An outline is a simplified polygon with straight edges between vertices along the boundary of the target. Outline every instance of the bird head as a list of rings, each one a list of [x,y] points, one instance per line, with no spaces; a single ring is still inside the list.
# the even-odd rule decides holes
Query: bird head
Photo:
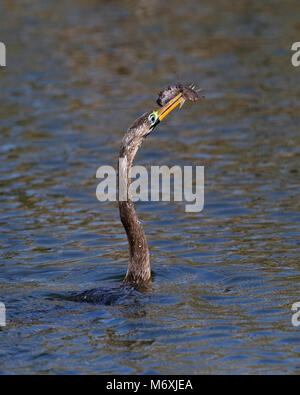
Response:
[[[150,113],[149,113],[148,117],[149,127],[149,132],[151,132],[158,124],[161,121],[175,108],[180,104],[182,105],[185,100],[185,99],[182,93],[179,93],[179,94],[169,101],[158,110],[155,110]]]

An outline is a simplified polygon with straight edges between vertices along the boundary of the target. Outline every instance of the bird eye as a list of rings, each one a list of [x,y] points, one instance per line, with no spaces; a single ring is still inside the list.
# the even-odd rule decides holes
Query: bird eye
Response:
[[[153,111],[149,116],[148,119],[150,123],[151,126],[155,125],[155,123],[156,123],[158,119],[158,115],[157,111]]]

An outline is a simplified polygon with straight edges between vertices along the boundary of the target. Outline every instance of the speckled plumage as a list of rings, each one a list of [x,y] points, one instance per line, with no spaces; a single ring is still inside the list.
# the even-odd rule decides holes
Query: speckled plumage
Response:
[[[129,260],[128,269],[124,281],[127,284],[138,286],[143,283],[151,281],[150,256],[146,237],[142,226],[136,214],[133,202],[127,194],[127,196],[127,201],[119,201],[120,218],[127,234],[129,249]],[[123,165],[119,170],[119,176],[127,179],[127,193],[129,188],[130,182],[129,172],[135,155],[143,140],[151,131],[151,126],[148,120],[149,112],[137,119],[127,131],[122,141],[119,158],[124,159],[118,162]]]
[[[140,287],[151,280],[150,256],[146,237],[142,226],[136,214],[133,202],[128,195],[128,191],[130,186],[130,170],[137,151],[141,145],[143,140],[152,130],[155,126],[151,126],[148,118],[151,112],[147,112],[135,121],[127,131],[122,141],[119,158],[119,164],[121,158],[121,165],[119,169],[119,183],[126,179],[127,193],[127,200],[122,202],[119,198],[119,208],[121,221],[126,231],[129,248],[129,262],[127,272],[123,283]],[[186,87],[178,83],[169,86],[160,92],[157,102],[161,107],[166,104],[180,93],[183,99],[181,105],[185,100],[198,101],[198,93],[191,87]]]

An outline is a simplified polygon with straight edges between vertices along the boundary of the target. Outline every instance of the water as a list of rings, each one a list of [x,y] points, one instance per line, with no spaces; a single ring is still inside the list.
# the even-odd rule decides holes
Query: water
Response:
[[[173,1],[172,6],[158,1],[70,1],[2,0],[0,7],[1,19],[0,38],[7,46],[7,67],[0,69],[1,86],[0,125],[1,184],[0,243],[0,301],[6,304],[8,325],[0,330],[0,373],[99,373],[104,374],[285,373],[300,373],[300,329],[292,326],[291,304],[300,301],[299,282],[300,223],[299,190],[300,139],[299,134],[300,70],[291,66],[291,45],[300,38],[298,1],[273,1],[263,5],[260,1]],[[115,165],[121,138],[134,119],[144,112],[155,108],[156,95],[164,86],[178,80],[193,82],[205,89],[205,99],[171,114],[143,144],[134,163],[146,165],[205,165],[205,207],[202,213],[186,214],[183,203],[150,202],[136,205],[150,244],[154,280],[152,294],[133,295],[109,306],[77,303],[65,300],[65,295],[97,287],[113,289],[121,284],[127,266],[127,243],[115,203],[100,203],[95,198],[97,168],[102,165]]]

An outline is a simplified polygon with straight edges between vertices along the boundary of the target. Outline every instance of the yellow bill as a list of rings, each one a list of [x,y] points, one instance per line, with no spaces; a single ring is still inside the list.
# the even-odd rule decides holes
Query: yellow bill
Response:
[[[158,114],[159,120],[160,122],[165,117],[175,108],[184,101],[184,98],[182,93],[180,93],[168,102],[162,107],[158,110]]]

